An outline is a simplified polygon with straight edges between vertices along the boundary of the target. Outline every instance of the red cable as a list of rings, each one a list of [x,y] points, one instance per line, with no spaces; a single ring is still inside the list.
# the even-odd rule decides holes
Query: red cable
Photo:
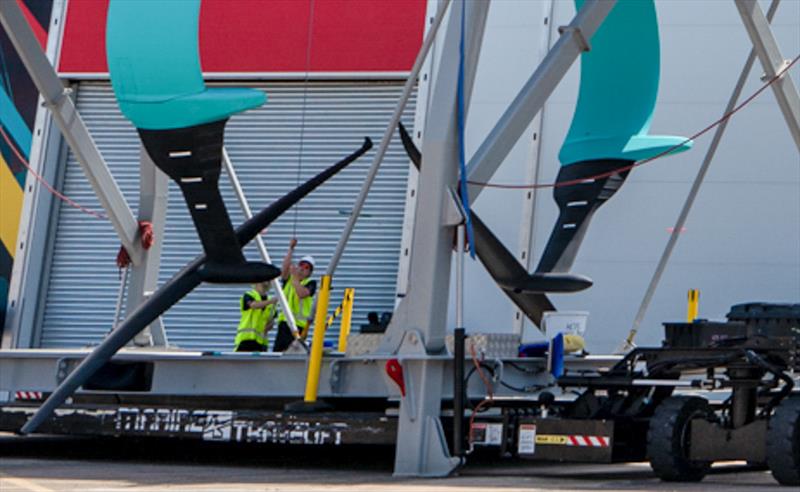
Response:
[[[650,158],[607,172],[587,177],[557,183],[522,185],[497,184],[468,180],[469,184],[492,188],[511,189],[534,189],[564,187],[583,183],[587,181],[606,178],[619,173],[624,172],[653,161],[671,153],[688,142],[703,135],[723,122],[747,105],[788,71],[800,59],[798,55],[787,66],[741,103],[710,125],[678,144]],[[91,210],[77,203],[51,186],[42,176],[35,172],[13,143],[0,124],[0,133],[16,157],[31,174],[52,194],[66,203],[94,217],[107,220],[108,218],[105,214]],[[151,223],[142,220],[139,224],[143,247],[147,249],[151,246],[154,239]],[[130,257],[122,246],[117,256],[117,263],[120,268],[126,268],[130,263]],[[476,367],[489,393],[489,400],[484,400],[476,408],[476,412],[484,402],[491,401],[491,388],[488,384],[478,363]],[[475,412],[470,420],[470,439],[472,430],[471,428]],[[473,362],[477,361],[474,352],[474,347],[471,347],[473,354]]]
[[[728,119],[734,114],[747,105],[782,76],[800,59],[800,55],[798,55],[783,69],[754,93],[737,106],[713,123],[702,130],[689,137],[682,142],[652,157],[614,170],[591,176],[557,183],[519,185],[505,184],[495,184],[486,182],[482,182],[467,180],[468,184],[490,188],[511,189],[530,189],[553,188],[568,186],[584,183],[588,181],[596,180],[606,178],[619,173],[627,171],[653,161],[671,153],[685,144],[701,136]]]
[[[493,397],[492,387],[485,375],[479,362],[476,354],[474,344],[470,342],[470,351],[473,364],[474,364],[479,376],[483,383],[486,389],[489,398]]]
[[[9,146],[16,157],[29,172],[52,194],[69,205],[82,211],[87,214],[99,219],[107,220],[108,218],[105,214],[87,208],[79,204],[57,190],[46,181],[42,176],[35,172],[26,160],[20,153],[12,142],[2,126],[0,124],[0,134],[2,134],[3,138]]]
[[[488,380],[484,374],[481,366],[476,354],[474,345],[471,341],[470,346],[470,350],[472,361],[480,378],[485,386],[487,394],[487,398],[478,403],[472,412],[469,420],[468,445],[472,448],[473,438],[473,426],[475,418],[482,407],[493,403],[493,392],[492,387]]]
[[[57,190],[52,186],[40,175],[36,173],[12,142],[2,126],[0,124],[0,133],[16,157],[31,174],[52,194],[66,203],[84,212],[99,219],[107,220],[109,218],[105,214],[91,210],[79,204]],[[149,249],[152,245],[154,241],[154,235],[151,221],[139,221],[138,225],[141,238],[141,244],[144,249]],[[131,261],[130,257],[125,248],[121,246],[116,258],[116,262],[119,268],[125,268],[130,265]]]

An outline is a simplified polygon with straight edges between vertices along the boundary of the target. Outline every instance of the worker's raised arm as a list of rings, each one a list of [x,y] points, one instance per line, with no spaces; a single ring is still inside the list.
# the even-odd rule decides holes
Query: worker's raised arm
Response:
[[[297,274],[297,266],[291,265],[290,269],[291,277],[291,281],[295,291],[299,299],[303,299],[311,295],[311,291],[305,286],[301,284],[299,278],[301,278]]]
[[[288,250],[283,260],[281,268],[281,279],[285,281],[289,278],[290,272],[290,267],[292,263],[292,258],[295,247],[297,243],[297,239],[294,238],[290,241]]]

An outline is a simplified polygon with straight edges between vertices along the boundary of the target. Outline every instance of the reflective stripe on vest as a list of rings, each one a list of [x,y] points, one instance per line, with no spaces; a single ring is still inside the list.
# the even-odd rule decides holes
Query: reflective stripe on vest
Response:
[[[244,295],[240,300],[240,311],[241,315],[236,337],[235,342],[236,348],[241,343],[248,340],[253,340],[262,345],[267,345],[267,340],[265,333],[265,327],[272,315],[274,308],[273,304],[261,309],[245,309],[244,300]],[[266,299],[266,296],[262,299],[261,295],[255,290],[251,290],[245,294],[250,296],[257,302]]]
[[[293,285],[291,275],[284,285],[283,290],[289,306],[295,318],[298,328],[307,328],[311,317],[311,313],[313,301],[313,296],[309,295],[301,300],[298,295]],[[300,281],[300,285],[305,287],[312,279],[309,277]],[[286,321],[285,313],[281,312],[278,318],[279,321]]]

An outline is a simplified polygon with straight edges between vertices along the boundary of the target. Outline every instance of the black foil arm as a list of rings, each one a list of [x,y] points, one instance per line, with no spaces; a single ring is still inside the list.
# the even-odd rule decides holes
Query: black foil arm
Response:
[[[34,432],[58,407],[82,385],[121,348],[130,341],[133,337],[200,284],[204,279],[201,269],[206,263],[206,255],[201,255],[189,263],[136,309],[94,349],[54,391],[25,425],[19,431],[24,434]],[[256,235],[309,193],[368,151],[372,146],[371,140],[367,137],[360,149],[307,181],[262,210],[235,230],[236,237],[242,247],[254,239]]]

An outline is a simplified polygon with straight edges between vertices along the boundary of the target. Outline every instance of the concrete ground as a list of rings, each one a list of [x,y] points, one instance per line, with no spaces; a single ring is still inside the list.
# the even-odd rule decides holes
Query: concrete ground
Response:
[[[695,484],[664,483],[657,480],[646,463],[619,465],[594,465],[534,464],[526,462],[499,461],[489,456],[476,457],[455,476],[444,479],[398,479],[392,477],[393,448],[372,448],[246,447],[215,443],[113,439],[81,439],[41,436],[22,438],[8,434],[0,434],[0,492],[99,492],[184,491],[223,492],[266,491],[390,491],[439,492],[460,490],[489,491],[538,491],[543,490],[578,491],[598,490],[613,491],[646,491],[659,490],[682,491],[739,491],[788,490],[777,485],[768,472],[755,470],[738,463],[729,463],[716,467],[703,482]]]

